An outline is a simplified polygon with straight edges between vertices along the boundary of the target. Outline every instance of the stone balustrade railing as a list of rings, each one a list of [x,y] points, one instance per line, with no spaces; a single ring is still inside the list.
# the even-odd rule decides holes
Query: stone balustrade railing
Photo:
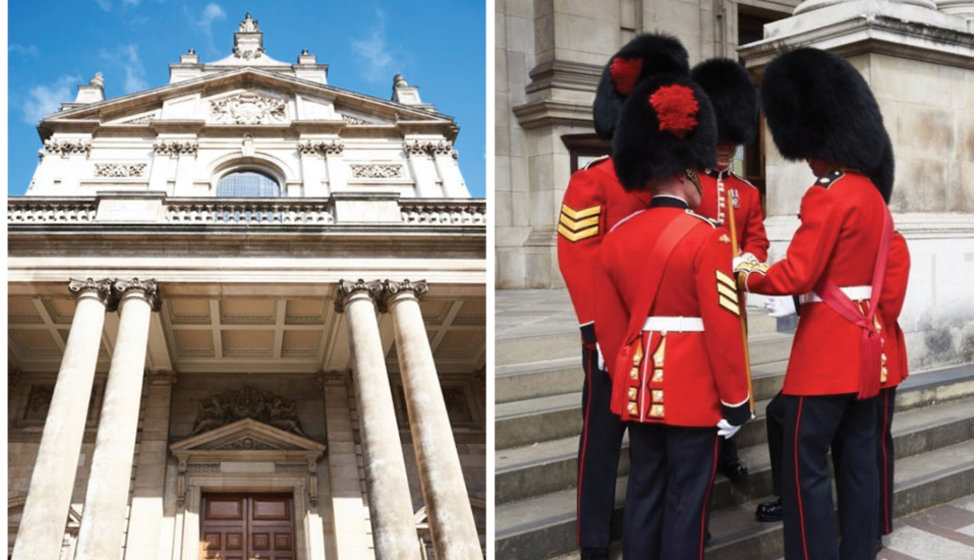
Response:
[[[95,221],[98,206],[98,202],[94,198],[88,199],[57,199],[36,197],[32,198],[8,199],[8,224],[38,224],[89,223]]]
[[[160,199],[163,210],[154,217],[138,214],[129,219],[117,214],[103,219],[99,212],[100,200],[96,198],[13,197],[8,199],[8,224],[71,224],[107,222],[125,222],[181,224],[244,225],[252,226],[273,225],[328,225],[337,223],[335,205],[333,199],[166,198]],[[444,225],[486,225],[486,204],[484,200],[460,199],[399,199],[397,202],[402,224],[423,226]]]

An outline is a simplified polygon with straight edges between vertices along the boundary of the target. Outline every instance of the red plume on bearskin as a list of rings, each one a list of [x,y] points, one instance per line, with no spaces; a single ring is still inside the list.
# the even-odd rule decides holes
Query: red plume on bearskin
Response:
[[[612,138],[627,96],[631,94],[637,84],[646,78],[654,75],[663,74],[678,76],[689,74],[688,54],[678,39],[667,35],[653,34],[641,34],[622,47],[603,68],[593,105],[593,118],[595,129],[598,135],[604,138]]]
[[[690,88],[680,85],[661,87],[648,97],[648,102],[655,111],[660,122],[659,129],[673,134],[681,139],[698,124],[696,116],[699,106],[693,92]]]
[[[609,67],[611,77],[614,83],[616,91],[621,95],[627,96],[633,91],[643,66],[643,58],[626,59],[621,57],[614,57]]]
[[[629,191],[645,190],[650,179],[663,179],[689,168],[704,169],[715,165],[717,136],[715,119],[710,101],[704,91],[687,77],[659,75],[642,80],[625,103],[613,140],[612,159],[617,176],[624,188]]]

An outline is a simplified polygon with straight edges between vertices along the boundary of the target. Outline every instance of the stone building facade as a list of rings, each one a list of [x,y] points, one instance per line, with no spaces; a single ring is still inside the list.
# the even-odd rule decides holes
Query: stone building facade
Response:
[[[742,60],[758,80],[767,61],[791,47],[816,46],[844,56],[860,70],[877,96],[896,154],[896,181],[891,205],[897,228],[908,238],[914,264],[903,319],[913,370],[973,360],[973,2],[917,0],[725,0],[712,2],[624,0],[616,3],[500,0],[496,1],[496,123],[495,197],[496,283],[497,288],[563,288],[555,248],[555,226],[563,192],[572,172],[608,149],[592,135],[591,106],[601,67],[620,46],[639,32],[664,32],[677,36],[689,51],[692,65],[716,55]],[[760,188],[773,260],[781,257],[796,227],[800,196],[813,180],[804,162],[784,162],[760,122],[761,141],[740,151],[735,168]]]
[[[171,66],[169,85],[106,100],[101,75],[79,88],[77,98],[40,122],[41,159],[26,196],[9,198],[8,331],[8,508],[10,552],[17,560],[100,559],[296,558],[301,560],[380,558],[480,558],[485,537],[485,391],[486,333],[485,200],[471,199],[455,161],[456,122],[420,100],[418,89],[396,75],[390,101],[327,85],[327,67],[306,51],[290,64],[266,56],[258,22],[247,15],[235,35],[233,55],[203,64],[192,50]]]

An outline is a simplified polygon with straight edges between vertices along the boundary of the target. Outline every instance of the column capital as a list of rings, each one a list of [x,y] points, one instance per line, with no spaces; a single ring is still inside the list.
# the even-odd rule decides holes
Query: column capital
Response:
[[[153,279],[141,280],[137,278],[133,278],[130,280],[117,279],[112,286],[113,290],[116,294],[120,302],[124,296],[131,294],[142,298],[150,304],[151,308],[155,311],[160,310],[160,300],[158,292],[158,283]]]
[[[386,300],[401,293],[408,292],[412,292],[417,300],[428,291],[427,280],[411,281],[407,279],[400,281],[384,280],[384,289]]]
[[[176,383],[177,379],[177,373],[173,371],[167,370],[156,371],[146,370],[145,375],[148,382],[152,385],[171,385]]]
[[[341,279],[338,283],[338,296],[335,302],[335,310],[339,313],[343,313],[346,304],[354,294],[358,293],[365,292],[376,302],[384,290],[384,286],[383,282],[379,280],[367,281],[360,279],[356,281],[349,281]]]
[[[91,277],[84,280],[70,279],[68,286],[69,291],[73,293],[77,299],[84,297],[95,297],[105,305],[110,304],[112,293],[111,294],[112,280],[108,278],[94,281]]]

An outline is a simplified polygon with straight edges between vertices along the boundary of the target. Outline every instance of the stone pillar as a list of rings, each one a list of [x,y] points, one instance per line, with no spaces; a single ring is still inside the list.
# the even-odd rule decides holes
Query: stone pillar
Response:
[[[388,307],[393,316],[395,331],[395,340],[415,451],[434,548],[438,560],[482,559],[482,552],[447,411],[419,304],[419,297],[428,290],[425,281],[405,282],[385,282]]]
[[[111,280],[99,280],[71,280],[68,289],[76,295],[76,308],[42,435],[12,557],[17,560],[53,560],[59,557],[68,515],[103,329],[106,307],[110,294]]]
[[[168,442],[172,386],[176,381],[176,374],[169,371],[147,373],[147,392],[143,414],[139,453],[136,459],[136,472],[127,535],[125,558],[135,560],[152,559],[159,553],[164,512],[165,478],[168,454],[167,446]]]
[[[106,386],[79,534],[77,560],[104,560],[120,557],[138,423],[144,369],[152,309],[158,305],[156,281],[152,280],[116,280],[112,288],[119,298],[120,322]]]
[[[364,464],[367,477],[368,495],[376,557],[387,559],[410,559],[419,560],[421,556],[414,523],[414,514],[391,391],[378,327],[374,299],[384,290],[381,281],[365,282],[361,280],[351,282],[340,280],[337,310],[346,313],[353,360],[356,400],[361,422],[361,441],[364,451]]]

